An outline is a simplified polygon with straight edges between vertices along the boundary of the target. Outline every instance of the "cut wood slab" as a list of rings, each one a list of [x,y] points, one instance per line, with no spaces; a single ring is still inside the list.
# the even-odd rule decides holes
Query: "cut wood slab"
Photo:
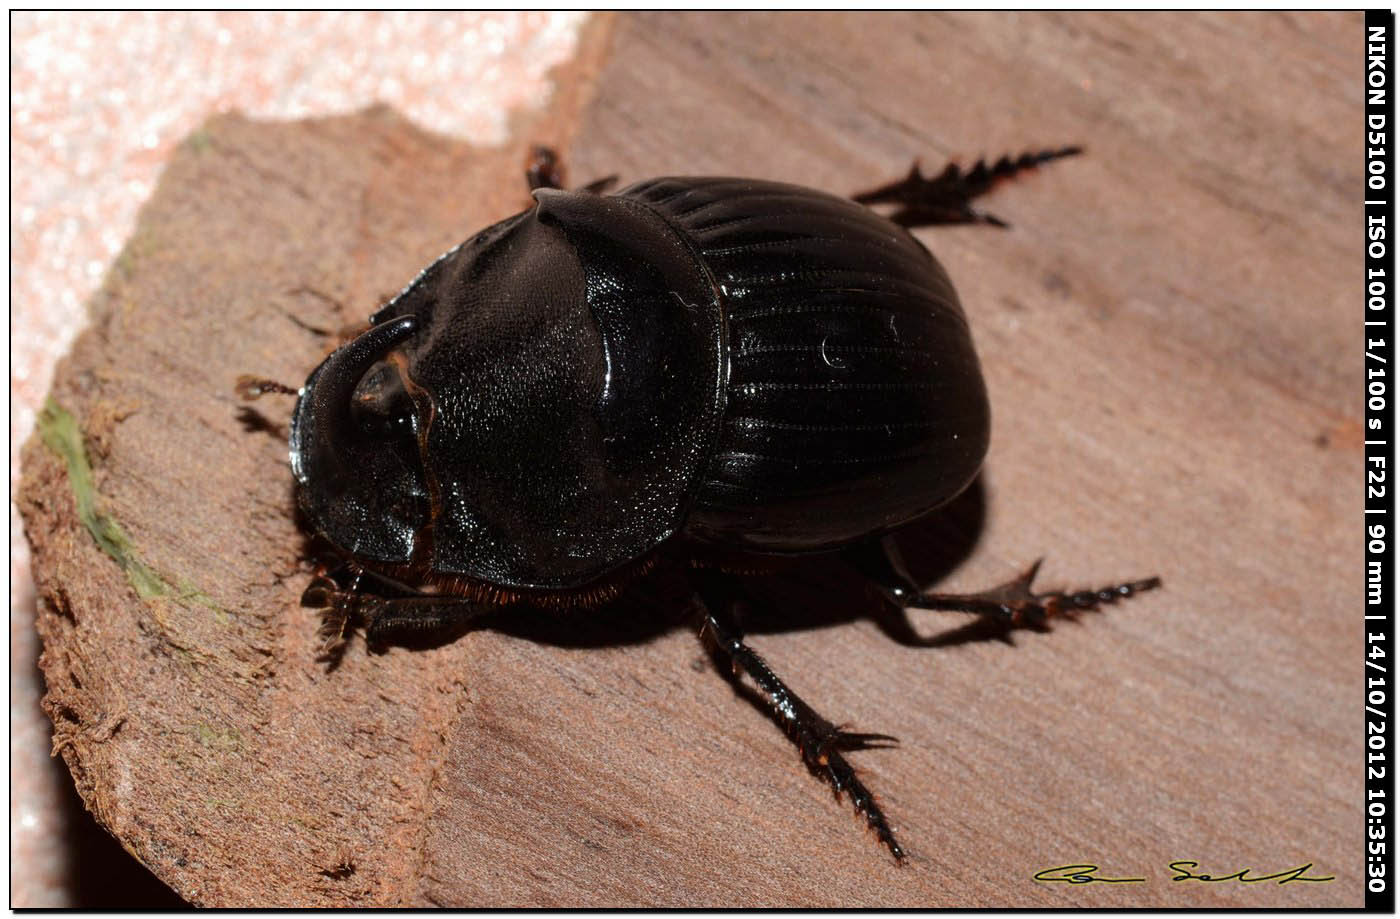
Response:
[[[1362,898],[1359,515],[1361,142],[1358,14],[910,15],[657,14],[597,20],[553,110],[500,151],[427,135],[386,110],[287,125],[218,117],[181,147],[92,308],[93,324],[58,371],[51,408],[26,451],[21,503],[43,602],[39,622],[54,737],[88,806],[125,846],[188,900],[205,905],[1361,906]],[[332,344],[322,331],[360,320],[436,254],[524,204],[518,169],[530,140],[566,145],[577,182],[601,175],[744,174],[852,193],[924,164],[1082,142],[1089,151],[999,190],[985,205],[1014,227],[919,231],[957,283],[982,355],[994,409],[993,449],[978,487],[907,540],[912,564],[948,590],[985,588],[1046,553],[1045,580],[1074,587],[1160,573],[1164,590],[1009,642],[981,639],[945,613],[912,614],[931,647],[894,642],[852,580],[817,563],[761,584],[781,610],[754,623],[752,642],[793,686],[832,719],[900,736],[900,748],[854,755],[912,856],[899,866],[802,765],[772,721],[715,675],[688,625],[683,580],[664,569],[609,611],[561,620],[526,615],[433,648],[370,653],[357,641],[334,670],[317,662],[316,614],[296,602],[310,575],[286,466],[285,410],[265,399],[249,413],[232,394],[241,372],[299,382]],[[1243,884],[1171,880],[1177,859],[1216,875],[1296,868],[1333,881]],[[1035,882],[1037,871],[1080,862],[1141,883],[1074,885]]]

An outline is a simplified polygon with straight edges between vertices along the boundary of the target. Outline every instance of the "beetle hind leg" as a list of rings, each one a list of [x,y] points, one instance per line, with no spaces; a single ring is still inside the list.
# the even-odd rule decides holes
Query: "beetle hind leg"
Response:
[[[982,223],[1005,228],[1009,225],[993,215],[974,208],[972,202],[1002,182],[1054,160],[1083,153],[1082,147],[1070,146],[1054,149],[1024,153],[1017,157],[1003,156],[990,165],[983,158],[967,171],[951,162],[935,177],[923,176],[917,159],[906,178],[852,196],[854,201],[864,204],[894,204],[899,208],[889,216],[889,220],[909,228],[951,224]]]
[[[985,591],[969,594],[947,594],[921,590],[909,605],[926,609],[971,612],[997,620],[1011,626],[1029,625],[1043,628],[1049,620],[1058,616],[1073,616],[1080,611],[1092,610],[1161,586],[1160,578],[1154,577],[1091,589],[1072,591],[1055,590],[1040,592],[1032,591],[1031,586],[1043,559],[1035,562],[1022,574],[1002,584]]]
[[[717,655],[727,661],[735,679],[740,671],[747,673],[762,692],[771,715],[782,727],[797,747],[804,763],[810,771],[830,784],[838,800],[844,792],[867,826],[901,863],[906,857],[877,801],[842,754],[856,750],[885,748],[897,744],[897,739],[889,735],[851,731],[827,721],[801,699],[774,674],[762,657],[744,643],[742,633],[730,614],[731,598],[714,598],[711,591],[701,590],[699,599],[703,608],[701,635]]]
[[[1038,560],[1017,577],[984,591],[964,594],[939,593],[919,586],[910,575],[892,538],[887,536],[878,543],[848,556],[853,565],[870,579],[884,599],[894,606],[972,613],[1009,628],[1026,625],[1044,629],[1050,619],[1060,616],[1074,617],[1080,611],[1092,610],[1161,586],[1159,577],[1124,582],[1095,589],[1034,591],[1032,585],[1043,560]]]

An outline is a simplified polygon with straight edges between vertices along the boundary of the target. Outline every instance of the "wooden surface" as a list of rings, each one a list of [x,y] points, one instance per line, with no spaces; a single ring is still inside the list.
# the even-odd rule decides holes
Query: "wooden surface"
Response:
[[[182,147],[93,308],[94,326],[59,373],[54,396],[81,424],[98,496],[85,528],[65,464],[37,441],[28,446],[21,502],[45,605],[40,620],[56,741],[97,817],[179,893],[199,904],[1162,906],[1360,906],[1362,893],[1359,500],[1360,107],[1359,14],[1071,15],[635,15],[594,25],[564,97],[509,150],[485,151],[422,134],[387,112],[284,126],[220,118]],[[1008,643],[968,636],[948,614],[912,613],[921,634],[954,634],[925,648],[898,643],[874,620],[859,586],[817,563],[763,584],[784,610],[753,625],[753,645],[829,718],[900,736],[901,748],[855,755],[912,856],[899,867],[805,769],[773,723],[712,673],[681,613],[685,591],[666,571],[583,628],[529,617],[434,648],[372,655],[357,643],[333,672],[316,663],[315,614],[295,602],[306,582],[277,405],[242,414],[230,386],[240,372],[300,380],[328,347],[313,330],[362,317],[442,249],[521,204],[515,173],[527,139],[571,142],[572,175],[745,174],[853,192],[925,163],[1081,141],[1089,153],[1000,190],[985,205],[1015,228],[920,231],[957,283],[983,358],[994,410],[992,453],[977,489],[908,539],[912,565],[950,590],[984,588],[1046,553],[1045,581],[1077,586],[1160,573],[1165,590]],[[1166,863],[1182,858],[1214,874],[1313,865],[1327,883],[1173,883]],[[1144,884],[1043,885],[1035,871],[1081,861]],[[117,522],[128,543],[104,554],[90,533]]]

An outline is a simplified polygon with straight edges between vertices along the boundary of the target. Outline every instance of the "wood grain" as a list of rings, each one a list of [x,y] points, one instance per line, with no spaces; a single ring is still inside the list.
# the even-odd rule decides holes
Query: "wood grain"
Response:
[[[1362,893],[1359,484],[1361,142],[1358,14],[1060,15],[641,14],[604,23],[587,45],[607,60],[534,130],[570,145],[573,175],[744,174],[854,192],[924,163],[1080,142],[1089,152],[999,190],[985,205],[1014,226],[920,231],[956,280],[982,354],[995,413],[992,453],[976,491],[908,540],[915,566],[950,590],[984,588],[1046,553],[1045,579],[1075,587],[1158,573],[1166,589],[1047,632],[909,647],[875,623],[858,585],[818,564],[763,584],[783,610],[754,624],[753,644],[825,715],[902,738],[901,748],[855,755],[913,857],[901,868],[806,771],[774,724],[714,675],[687,626],[681,581],[663,572],[611,612],[580,624],[526,618],[435,648],[370,655],[358,644],[332,673],[315,664],[314,614],[295,605],[306,578],[275,411],[270,434],[242,424],[230,383],[242,371],[299,379],[327,345],[306,327],[361,317],[434,254],[518,204],[518,150],[482,151],[421,133],[386,112],[284,126],[219,118],[176,156],[54,388],[83,426],[102,508],[171,590],[144,600],[79,522],[63,463],[37,442],[27,448],[22,506],[46,605],[40,620],[56,739],[97,817],[179,893],[200,904],[1155,906],[1360,906]],[[1329,883],[1173,884],[1167,863],[1180,858],[1216,874],[1311,864]],[[1081,861],[1144,884],[1037,885],[1035,871]],[[922,612],[915,627],[938,636],[962,620]]]

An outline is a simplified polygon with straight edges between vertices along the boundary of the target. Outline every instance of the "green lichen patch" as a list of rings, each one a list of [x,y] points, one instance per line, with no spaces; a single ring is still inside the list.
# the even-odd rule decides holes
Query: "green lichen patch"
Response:
[[[99,508],[92,469],[88,459],[81,429],[73,415],[49,397],[39,415],[36,424],[41,437],[46,446],[64,461],[80,521],[101,549],[117,562],[140,597],[147,599],[172,594],[171,588],[164,579],[136,556],[132,543],[115,520]]]
[[[140,598],[151,602],[155,622],[166,641],[178,651],[186,650],[183,642],[179,641],[162,611],[162,602],[168,602],[185,609],[196,606],[212,611],[215,622],[226,627],[233,622],[233,615],[210,596],[185,578],[171,579],[163,576],[139,557],[132,542],[113,517],[101,509],[82,430],[74,416],[50,397],[40,413],[36,425],[44,444],[65,463],[79,518],[99,548],[117,562]]]
[[[216,622],[222,625],[228,625],[233,621],[230,613],[225,609],[217,604],[211,596],[201,590],[187,579],[181,578],[178,584],[179,589],[176,598],[184,602],[204,607],[212,611]]]

